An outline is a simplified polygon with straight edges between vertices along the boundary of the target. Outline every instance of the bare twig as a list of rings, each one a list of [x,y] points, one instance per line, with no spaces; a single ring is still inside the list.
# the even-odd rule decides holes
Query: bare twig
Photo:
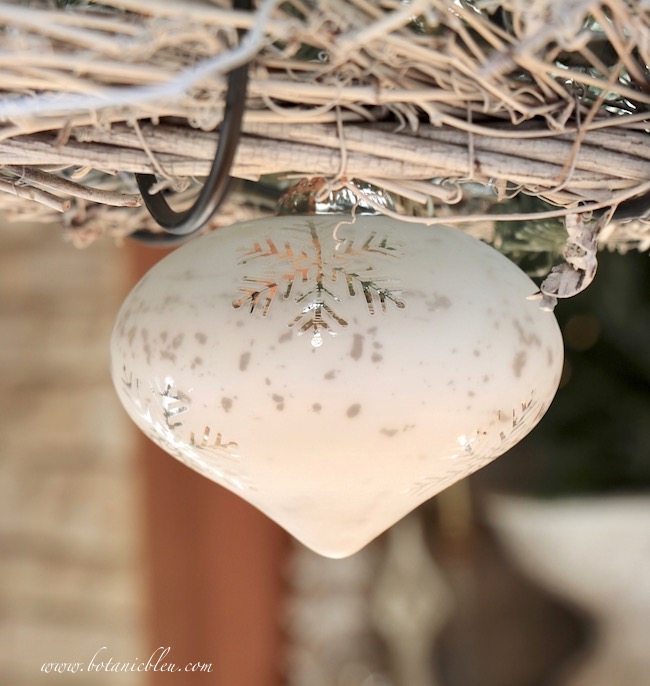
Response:
[[[101,204],[118,207],[137,207],[143,202],[140,195],[108,191],[89,187],[69,180],[31,167],[7,165],[4,169],[17,175],[20,179],[24,179],[56,193],[79,198]]]
[[[0,192],[6,193],[14,196],[30,200],[62,213],[69,209],[71,205],[71,200],[62,200],[58,197],[52,194],[34,187],[0,179]]]

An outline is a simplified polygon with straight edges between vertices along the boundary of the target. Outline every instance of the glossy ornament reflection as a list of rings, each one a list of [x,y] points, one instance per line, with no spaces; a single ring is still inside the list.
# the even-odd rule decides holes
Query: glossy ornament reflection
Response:
[[[486,245],[450,227],[428,228],[380,216],[282,216],[238,224],[191,241],[157,264],[131,292],[120,311],[112,339],[112,373],[120,399],[135,422],[153,440],[180,461],[246,499],[315,551],[335,558],[352,554],[425,500],[509,450],[539,422],[556,392],[562,367],[563,345],[555,317],[527,299],[537,288],[514,264]]]

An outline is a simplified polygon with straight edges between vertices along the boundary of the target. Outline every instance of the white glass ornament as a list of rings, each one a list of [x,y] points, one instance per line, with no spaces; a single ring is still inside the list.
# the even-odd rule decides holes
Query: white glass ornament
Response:
[[[119,314],[112,337],[112,373],[119,397],[136,424],[161,447],[188,466],[246,499],[315,551],[334,558],[352,554],[428,498],[491,461],[523,438],[540,420],[558,389],[564,347],[555,317],[527,299],[537,288],[523,272],[494,249],[452,228],[415,225],[383,216],[324,215],[275,217],[238,224],[191,241],[157,264],[130,293]]]

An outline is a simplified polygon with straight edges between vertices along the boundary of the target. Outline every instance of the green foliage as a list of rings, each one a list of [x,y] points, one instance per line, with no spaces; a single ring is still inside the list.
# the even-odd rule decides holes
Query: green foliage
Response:
[[[561,252],[566,242],[567,235],[562,218],[527,221],[500,221],[496,223],[494,247],[507,256],[531,277],[544,277],[554,265],[560,261]],[[535,197],[520,194],[508,201],[494,206],[493,212],[501,214],[506,213],[517,213],[542,212],[556,208]]]

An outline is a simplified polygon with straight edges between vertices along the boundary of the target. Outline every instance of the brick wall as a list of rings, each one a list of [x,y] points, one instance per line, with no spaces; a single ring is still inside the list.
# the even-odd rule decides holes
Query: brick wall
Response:
[[[108,347],[112,323],[124,293],[125,258],[118,249],[107,243],[96,244],[81,252],[62,240],[60,228],[52,226],[0,225],[0,684],[23,686],[42,683],[135,686],[144,683],[137,673],[54,675],[40,672],[43,662],[86,662],[104,645],[104,655],[124,662],[146,657],[143,636],[143,599],[140,556],[141,516],[137,502],[139,484],[132,447],[133,429],[116,400],[108,375]]]

